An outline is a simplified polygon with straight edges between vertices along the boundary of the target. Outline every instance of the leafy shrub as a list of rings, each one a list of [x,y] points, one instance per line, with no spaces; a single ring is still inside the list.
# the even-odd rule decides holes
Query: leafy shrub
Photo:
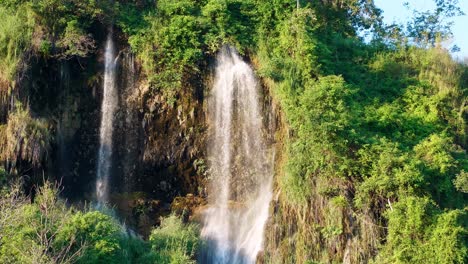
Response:
[[[74,241],[70,240],[58,246],[53,245],[57,234],[66,224],[67,218],[71,216],[71,212],[66,207],[64,203],[57,198],[57,190],[49,184],[46,184],[39,189],[35,200],[33,203],[21,194],[19,187],[15,185],[11,187],[8,193],[2,193],[0,199],[0,262],[5,263],[69,263],[76,260],[79,254],[69,254]]]
[[[160,227],[153,230],[149,239],[153,250],[156,254],[156,259],[157,263],[169,263],[173,264],[196,263],[193,259],[194,258],[200,243],[199,238],[198,228],[193,224],[184,225],[180,219],[173,215],[172,215],[167,218],[162,219]]]
[[[387,241],[381,253],[380,260],[386,263],[464,263],[468,258],[468,251],[466,244],[468,238],[467,225],[467,213],[463,210],[454,210],[447,212],[440,212],[428,198],[407,197],[394,205],[393,210],[387,212],[387,216],[389,220]]]
[[[73,251],[78,252],[84,245],[84,249],[78,261],[80,263],[120,263],[117,257],[121,249],[119,243],[119,238],[121,231],[118,225],[108,216],[96,211],[84,213],[79,212],[75,214],[67,220],[65,226],[58,231],[55,241],[55,244],[61,248],[72,240],[74,245]]]

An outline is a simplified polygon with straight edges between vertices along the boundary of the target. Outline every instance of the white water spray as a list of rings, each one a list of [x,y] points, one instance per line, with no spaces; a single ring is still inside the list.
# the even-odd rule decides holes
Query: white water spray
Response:
[[[111,32],[108,36],[105,51],[105,69],[103,90],[104,88],[101,112],[100,137],[100,142],[97,171],[96,192],[98,204],[106,203],[108,199],[109,177],[112,160],[112,149],[113,127],[114,114],[116,110],[118,101],[118,96],[116,88],[116,73],[115,50]]]
[[[218,56],[217,60],[215,82],[209,103],[208,116],[212,131],[208,151],[212,181],[209,191],[210,206],[205,215],[205,221],[201,236],[206,240],[208,245],[202,254],[201,263],[255,263],[258,253],[262,250],[264,235],[264,230],[269,214],[269,206],[272,196],[272,164],[269,150],[265,140],[266,131],[263,125],[258,84],[253,71],[249,65],[245,63],[231,47],[224,47]]]

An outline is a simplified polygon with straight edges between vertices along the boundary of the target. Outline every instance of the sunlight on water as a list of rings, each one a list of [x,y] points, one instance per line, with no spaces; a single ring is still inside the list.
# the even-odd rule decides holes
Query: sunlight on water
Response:
[[[108,37],[105,50],[105,59],[104,90],[101,110],[100,141],[96,187],[96,194],[98,203],[103,203],[107,202],[108,196],[109,175],[112,161],[112,148],[113,128],[114,114],[116,110],[118,101],[118,96],[116,86],[116,73],[115,50],[111,32]]]
[[[233,48],[224,47],[220,52],[217,58],[215,82],[208,104],[208,115],[211,132],[208,150],[210,171],[212,180],[209,190],[209,197],[210,207],[205,213],[205,221],[201,236],[206,240],[208,247],[202,252],[201,263],[255,263],[258,253],[262,250],[265,224],[268,218],[269,205],[272,195],[272,170],[271,153],[265,141],[266,129],[263,125],[259,87],[252,68],[242,60]]]

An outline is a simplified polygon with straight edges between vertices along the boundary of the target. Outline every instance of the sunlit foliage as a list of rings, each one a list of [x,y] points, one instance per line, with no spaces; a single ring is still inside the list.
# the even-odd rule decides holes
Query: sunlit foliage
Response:
[[[450,35],[450,25],[443,20],[460,14],[456,0],[435,0],[437,9],[429,12],[415,12],[414,19],[408,26],[383,25],[379,9],[370,1],[357,0],[341,1],[236,0],[130,1],[74,1],[42,0],[32,1],[4,0],[0,6],[0,87],[12,87],[17,74],[28,61],[27,52],[51,59],[67,59],[89,56],[97,47],[92,29],[114,26],[114,31],[135,53],[149,87],[147,97],[163,95],[170,104],[174,104],[180,91],[194,88],[192,80],[205,80],[213,56],[223,44],[233,45],[254,65],[263,86],[267,88],[279,110],[280,127],[278,133],[280,163],[276,174],[278,199],[272,219],[277,232],[264,256],[267,261],[282,263],[324,262],[429,263],[468,263],[466,212],[468,186],[467,135],[468,65],[456,62],[439,43]],[[74,213],[60,204],[54,213],[68,218],[66,226],[58,216],[51,217],[54,243],[44,245],[35,235],[38,231],[25,226],[25,220],[42,225],[41,193],[32,204],[12,189],[12,204],[2,203],[2,215],[12,216],[15,226],[5,226],[0,249],[4,261],[28,261],[31,256],[47,262],[74,252],[78,261],[119,263],[130,259],[145,263],[186,263],[195,260],[198,243],[195,226],[186,226],[173,216],[163,221],[160,228],[153,231],[148,243],[123,236],[119,226],[107,216],[95,211]],[[22,161],[35,166],[46,160],[51,140],[48,121],[34,117],[28,108],[17,106],[9,113],[7,122],[0,126],[0,161],[10,165]],[[368,43],[361,38],[359,29],[372,32],[372,40]],[[0,171],[0,183],[4,186],[10,169]],[[74,243],[64,255],[61,250],[69,240]],[[25,257],[18,252],[29,252]]]

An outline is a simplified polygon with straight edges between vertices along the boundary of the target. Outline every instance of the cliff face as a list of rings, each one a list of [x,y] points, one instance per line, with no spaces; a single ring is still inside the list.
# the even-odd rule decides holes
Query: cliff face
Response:
[[[144,144],[141,149],[142,153],[143,170],[141,176],[147,178],[141,182],[143,190],[162,196],[161,198],[170,201],[177,195],[184,195],[188,193],[197,194],[201,192],[198,188],[201,182],[198,174],[203,172],[200,167],[204,164],[205,132],[205,121],[203,107],[203,85],[201,80],[186,80],[184,88],[176,96],[176,102],[172,105],[168,104],[167,98],[156,92],[148,91],[141,99],[143,116],[142,117],[142,124],[144,132]]]
[[[174,197],[203,194],[202,184],[206,167],[204,156],[205,142],[204,91],[208,78],[204,79],[205,74],[199,74],[183,81],[183,89],[178,89],[174,102],[170,102],[160,91],[152,90],[141,70],[138,61],[131,52],[126,40],[118,32],[115,38],[117,49],[117,84],[119,93],[118,106],[113,127],[114,131],[114,147],[110,180],[111,203],[116,205],[119,213],[146,234],[149,227],[159,221],[158,215],[169,211]],[[5,115],[18,101],[29,107],[32,117],[47,120],[51,135],[51,147],[47,152],[43,163],[29,171],[25,188],[30,189],[46,175],[59,182],[63,188],[62,195],[72,202],[94,201],[96,172],[99,139],[100,110],[102,97],[103,68],[103,39],[98,36],[97,40],[100,44],[96,52],[85,58],[74,57],[67,60],[52,57],[47,59],[33,55],[28,61],[29,67],[22,72],[23,77],[7,103],[1,105],[5,107]]]
[[[12,112],[18,103],[29,109],[33,118],[47,121],[46,122],[52,139],[50,149],[46,150],[43,164],[29,167],[33,168],[27,173],[26,184],[27,189],[40,182],[48,174],[63,184],[64,194],[70,198],[78,196],[84,197],[90,191],[90,183],[94,176],[94,150],[97,146],[96,130],[99,123],[99,98],[98,94],[99,80],[96,73],[100,71],[100,66],[98,62],[98,54],[85,59],[64,60],[46,59],[39,57],[32,57],[29,62],[29,66],[22,74],[21,82],[16,84],[17,88],[10,98],[9,108]],[[25,169],[29,165],[24,164],[20,171]]]
[[[118,82],[120,94],[119,103],[119,108],[114,126],[114,144],[116,150],[113,159],[111,186],[111,202],[117,206],[121,214],[129,221],[139,228],[140,233],[147,234],[151,225],[159,221],[159,215],[169,212],[171,204],[176,197],[190,195],[200,195],[203,190],[201,186],[204,172],[205,124],[203,105],[204,81],[199,78],[184,81],[185,86],[175,95],[176,99],[173,104],[158,91],[152,91],[145,77],[141,72],[137,61],[127,47],[122,47],[119,57]]]

